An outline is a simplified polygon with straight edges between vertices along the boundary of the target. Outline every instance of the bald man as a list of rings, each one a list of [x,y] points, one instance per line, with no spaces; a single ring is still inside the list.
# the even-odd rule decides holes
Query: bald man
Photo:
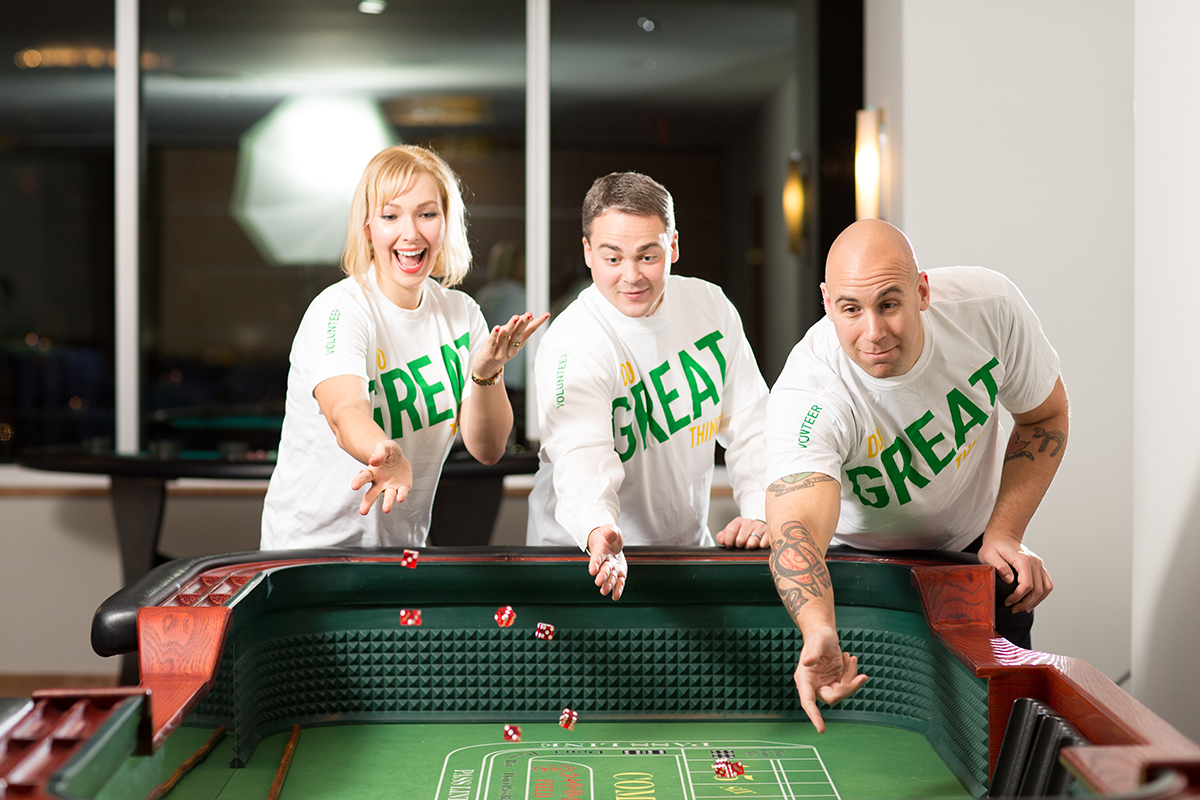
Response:
[[[766,515],[772,543],[771,567],[781,598],[802,631],[804,644],[794,676],[802,705],[820,732],[825,728],[815,700],[833,704],[855,693],[868,678],[857,672],[856,658],[840,650],[825,554],[831,543],[874,551],[919,549],[975,552],[980,562],[995,566],[1006,597],[997,607],[997,629],[1017,645],[1028,647],[1033,608],[1054,588],[1042,560],[1023,545],[1024,531],[1062,461],[1068,432],[1068,403],[1057,355],[1021,292],[1003,275],[979,267],[952,267],[921,272],[909,241],[900,230],[879,220],[862,220],[842,232],[829,251],[822,293],[826,314],[795,347],[769,398],[767,435],[768,486]],[[1005,449],[999,417],[1000,405],[1012,414],[1015,426]]]

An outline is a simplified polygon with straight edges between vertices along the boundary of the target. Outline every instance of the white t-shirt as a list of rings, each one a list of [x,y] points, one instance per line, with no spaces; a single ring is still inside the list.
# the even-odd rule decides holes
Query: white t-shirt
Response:
[[[291,351],[285,414],[277,465],[270,482],[264,506],[261,549],[276,549],[333,546],[421,546],[428,535],[432,506],[440,472],[455,435],[461,401],[471,396],[470,361],[489,331],[476,303],[467,295],[427,279],[417,309],[398,308],[379,291],[373,265],[368,269],[367,292],[351,277],[321,291],[304,314]],[[378,500],[365,517],[357,513],[365,488],[353,493],[350,482],[363,465],[340,447],[312,392],[321,381],[341,375],[356,375],[366,381],[374,419],[401,447],[413,470],[413,487],[407,498],[385,515]]]
[[[669,275],[663,301],[653,316],[628,318],[609,303],[593,285],[553,321],[537,351],[535,370],[541,437],[540,464],[529,502],[528,544],[585,546],[589,531],[604,524],[618,525],[627,545],[694,545],[714,543],[706,525],[714,464],[714,439],[724,446],[734,495],[744,518],[765,518],[765,467],[763,443],[767,389],[746,339],[737,312],[718,287],[698,279]]]
[[[1018,289],[1004,275],[978,267],[954,267],[928,270],[931,304],[921,315],[925,344],[916,364],[903,376],[881,379],[871,377],[843,352],[828,316],[813,326],[792,352],[772,392],[768,407],[767,461],[769,482],[802,472],[821,472],[841,482],[841,509],[833,543],[874,550],[913,549],[960,550],[984,532],[995,502],[1006,445],[996,403],[1017,414],[1032,410],[1048,398],[1060,373],[1060,359],[1042,332],[1040,322]],[[1034,448],[1054,443],[1034,441]]]

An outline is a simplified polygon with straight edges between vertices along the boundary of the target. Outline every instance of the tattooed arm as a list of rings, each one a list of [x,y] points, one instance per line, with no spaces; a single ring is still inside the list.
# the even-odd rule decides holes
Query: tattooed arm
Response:
[[[836,526],[840,510],[840,487],[834,479],[821,473],[801,473],[783,478],[770,485],[767,490],[766,515],[772,550],[770,564],[777,589],[785,606],[801,630],[804,642],[794,677],[802,706],[819,733],[824,731],[824,723],[816,704],[818,699],[832,705],[853,694],[867,681],[867,675],[857,675],[857,658],[841,652],[837,634],[832,584],[825,562],[825,553]]]
[[[1054,587],[1042,560],[1022,544],[1025,529],[1047,490],[1063,458],[1069,429],[1069,404],[1061,376],[1050,395],[1040,406],[1026,413],[1013,415],[1015,425],[1006,452],[996,504],[985,531],[979,555],[980,562],[995,566],[1002,580],[1012,583],[1015,570],[1018,586],[1006,602],[1014,611],[1029,611],[1041,602]]]

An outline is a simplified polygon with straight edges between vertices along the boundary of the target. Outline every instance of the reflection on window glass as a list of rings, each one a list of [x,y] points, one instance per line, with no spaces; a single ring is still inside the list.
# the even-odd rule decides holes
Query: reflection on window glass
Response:
[[[141,232],[143,445],[162,439],[188,449],[231,446],[270,450],[278,442],[290,346],[301,316],[315,294],[342,277],[336,259],[349,205],[328,180],[354,183],[365,163],[372,132],[436,149],[462,177],[475,267],[461,288],[475,296],[494,325],[525,308],[525,0],[449,0],[432,4],[304,0],[143,0],[141,4],[144,158]],[[578,208],[592,179],[613,170],[639,170],[661,181],[675,194],[681,253],[676,271],[718,282],[737,306],[768,379],[819,306],[798,287],[816,286],[812,236],[789,248],[779,197],[794,154],[809,192],[829,168],[815,166],[816,8],[813,0],[656,0],[636,7],[618,0],[555,0],[551,7],[551,283],[553,308],[561,308],[590,278],[582,262]],[[70,0],[48,4],[0,0],[0,430],[0,460],[11,460],[21,446],[85,442],[101,448],[113,436],[113,5]],[[523,423],[523,368],[515,364],[506,374],[519,428]],[[253,160],[286,176],[285,183],[262,182]]]
[[[0,461],[11,461],[21,448],[64,443],[111,443],[114,426],[113,395],[113,5],[72,0],[51,4],[0,2],[0,151]]]
[[[644,172],[664,184],[674,197],[681,256],[672,271],[718,283],[737,307],[765,374],[783,365],[773,352],[785,353],[796,340],[798,295],[788,299],[790,320],[781,325],[767,302],[766,284],[786,293],[799,286],[796,275],[812,256],[790,251],[783,224],[780,196],[792,153],[815,147],[815,109],[801,106],[801,98],[815,97],[814,53],[802,51],[798,43],[801,31],[814,31],[817,5],[789,0],[747,0],[639,3],[556,0],[552,8],[551,74],[552,78],[552,308],[561,308],[591,282],[581,251],[580,205],[594,178],[613,171]]]
[[[475,268],[462,289],[476,292],[502,271],[519,282],[524,239],[524,117],[525,21],[523,0],[455,0],[435,4],[383,3],[374,5],[350,3],[147,0],[142,4],[144,47],[158,55],[158,68],[144,74],[145,112],[148,128],[147,214],[145,355],[148,438],[177,441],[184,449],[235,447],[274,450],[282,421],[290,347],[302,314],[318,292],[343,277],[338,266],[353,189],[370,156],[395,141],[429,146],[439,152],[463,179]]]

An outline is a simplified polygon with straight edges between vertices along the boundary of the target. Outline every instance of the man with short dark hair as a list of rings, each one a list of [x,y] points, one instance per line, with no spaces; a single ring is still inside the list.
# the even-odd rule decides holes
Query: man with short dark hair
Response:
[[[529,501],[528,544],[577,545],[591,554],[589,568],[602,592],[619,599],[628,569],[621,553],[625,544],[713,545],[707,522],[716,440],[725,447],[732,488],[741,514],[715,537],[726,547],[765,547],[763,431],[767,391],[735,310],[718,287],[704,281],[669,274],[679,254],[671,195],[659,183],[638,173],[614,173],[596,180],[583,205],[583,249],[594,282],[552,323],[538,349],[535,367],[541,439],[541,463]]]
[[[1023,545],[1024,531],[1060,465],[1068,433],[1068,403],[1058,357],[1021,292],[1004,275],[973,266],[920,271],[909,240],[898,229],[879,220],[861,220],[842,233],[830,248],[822,291],[826,314],[794,349],[771,393],[769,405],[767,521],[772,539],[771,566],[780,595],[804,636],[795,678],[802,705],[819,730],[825,728],[815,700],[835,703],[853,694],[865,682],[854,657],[841,651],[834,615],[834,597],[824,558],[830,543],[868,550],[945,550],[977,553],[979,562],[996,566],[999,581],[1012,590],[997,608],[997,629],[1013,642],[1028,648],[1032,610],[1054,587],[1042,560]],[[1001,437],[1000,405],[1012,414],[1015,426],[1006,451]]]

